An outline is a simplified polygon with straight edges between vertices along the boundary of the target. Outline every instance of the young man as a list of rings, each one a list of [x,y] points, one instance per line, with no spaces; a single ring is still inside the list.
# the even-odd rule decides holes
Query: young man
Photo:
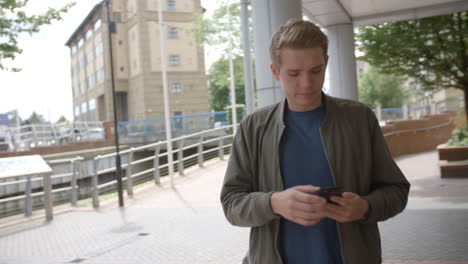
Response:
[[[381,263],[381,248],[377,222],[385,220],[399,213],[405,208],[410,185],[391,157],[377,121],[371,109],[358,102],[330,97],[322,92],[322,88],[328,59],[327,53],[328,43],[327,37],[314,24],[304,21],[290,21],[275,33],[270,44],[271,68],[273,76],[280,82],[286,98],[280,103],[260,109],[242,121],[234,142],[221,193],[221,200],[226,217],[232,225],[251,227],[249,250],[242,263],[286,263],[291,264],[314,263],[341,263],[352,264]],[[339,186],[345,191],[341,196],[333,196],[330,201],[316,194],[320,187]]]

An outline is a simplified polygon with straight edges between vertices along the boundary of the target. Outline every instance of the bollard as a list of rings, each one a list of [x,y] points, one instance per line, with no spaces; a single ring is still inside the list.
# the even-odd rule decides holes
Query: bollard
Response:
[[[198,148],[198,165],[201,169],[203,166],[203,159],[204,161],[203,152],[203,141],[204,135],[201,135],[200,138]]]
[[[27,179],[25,188],[25,197],[26,195],[25,202],[25,216],[29,217],[30,216],[32,215],[32,205],[31,186],[31,176],[28,176]]]
[[[160,176],[159,161],[160,145],[158,144],[155,149],[155,152],[154,157],[155,155],[154,162],[154,178],[155,184],[160,185]]]
[[[79,161],[77,160],[73,160],[71,163],[72,178],[71,181],[71,196],[70,200],[71,206],[77,206],[77,183],[77,168],[79,168]]]
[[[218,150],[219,158],[222,160],[224,160],[224,146],[223,137],[222,135],[219,139],[218,146],[219,149]]]
[[[44,189],[44,205],[46,213],[46,220],[50,222],[53,218],[53,199],[52,186],[51,173],[47,173],[49,174],[44,175],[44,179],[43,183]]]
[[[126,182],[127,192],[129,196],[133,196],[133,190],[132,171],[132,163],[134,159],[134,148],[131,148],[129,155],[128,164],[126,174],[126,178],[127,178]]]
[[[178,171],[180,176],[184,176],[183,152],[184,143],[184,139],[182,139],[179,141],[178,148]]]
[[[92,198],[93,208],[99,208],[99,200],[98,177],[98,170],[99,160],[100,156],[98,155],[94,160],[93,164],[94,169],[94,173],[92,177]]]

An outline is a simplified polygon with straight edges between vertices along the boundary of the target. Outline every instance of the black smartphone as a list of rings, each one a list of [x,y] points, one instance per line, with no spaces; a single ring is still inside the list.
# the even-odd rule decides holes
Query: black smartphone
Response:
[[[330,200],[330,197],[335,196],[342,196],[343,190],[341,187],[335,186],[329,186],[327,187],[320,187],[320,188],[315,194],[322,197],[326,198],[327,202],[333,203],[335,203]]]

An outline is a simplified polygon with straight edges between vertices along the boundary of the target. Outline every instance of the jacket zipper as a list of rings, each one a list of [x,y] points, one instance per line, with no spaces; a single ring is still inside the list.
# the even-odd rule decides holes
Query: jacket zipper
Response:
[[[320,127],[319,132],[323,148],[324,153],[331,172],[333,181],[335,186],[336,186],[336,180],[333,167],[331,165],[328,157],[328,153],[326,148],[325,145],[322,134],[322,130]],[[340,242],[340,253],[343,264],[345,264],[345,261],[342,250],[342,239],[340,230],[338,226],[338,223],[336,223],[336,225]]]
[[[285,125],[283,125],[279,136],[280,140],[277,143],[277,149],[276,153],[277,157],[277,162],[279,170],[278,174],[280,175],[280,188],[282,191],[284,187],[283,185],[281,171],[279,154],[279,150],[282,136],[285,128]],[[275,228],[276,228],[275,237],[275,251],[277,255],[278,257],[279,255],[279,261],[281,264],[283,263],[281,255],[278,249],[279,243],[280,222],[282,220],[276,220],[277,222]]]

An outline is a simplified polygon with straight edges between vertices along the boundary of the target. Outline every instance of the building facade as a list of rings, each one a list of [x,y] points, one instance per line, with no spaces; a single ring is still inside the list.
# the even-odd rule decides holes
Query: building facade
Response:
[[[197,45],[190,30],[195,14],[203,12],[199,0],[162,0],[166,57],[161,58],[157,1],[137,0],[110,0],[111,20],[115,22],[115,31],[112,35],[113,70],[115,83],[117,115],[119,121],[141,120],[164,117],[164,104],[161,59],[166,59],[168,78],[169,99],[171,115],[182,115],[200,113],[205,113],[209,111],[207,82],[205,72],[203,48]],[[70,47],[73,99],[75,120],[90,121],[113,121],[113,108],[111,78],[109,34],[107,22],[107,8],[104,1],[95,6],[65,44]]]

